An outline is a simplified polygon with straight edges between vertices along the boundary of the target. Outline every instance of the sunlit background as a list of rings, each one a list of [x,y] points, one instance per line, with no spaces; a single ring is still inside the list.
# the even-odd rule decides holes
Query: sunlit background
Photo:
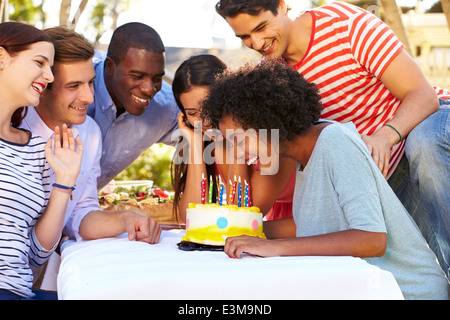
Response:
[[[100,49],[106,50],[113,31],[116,27],[128,22],[137,21],[150,25],[159,33],[166,47],[166,80],[170,82],[173,74],[181,63],[190,56],[201,53],[209,53],[217,55],[230,66],[238,66],[249,61],[257,61],[260,55],[244,47],[228,25],[215,11],[215,5],[218,0],[34,0],[0,0],[0,9],[5,8],[0,16],[7,20],[20,20],[34,25],[40,28],[56,26],[62,24],[71,26],[84,35]],[[401,13],[400,25],[404,28],[408,50],[431,82],[438,86],[448,88],[450,83],[450,34],[448,25],[439,0],[398,0],[396,3]],[[171,190],[169,169],[174,148],[156,144],[148,150],[127,169],[116,178],[122,180],[135,180],[146,179],[155,180],[155,185]],[[288,0],[291,15],[295,16],[308,9],[327,3],[327,0]],[[385,19],[385,9],[379,0],[346,0],[349,2],[377,14],[381,19]],[[394,5],[394,1],[383,1]]]
[[[175,47],[185,47],[206,48],[225,43],[228,48],[236,48],[242,43],[236,38],[228,25],[215,11],[215,5],[218,0],[124,0],[103,1],[90,0],[84,11],[79,17],[76,30],[86,35],[91,41],[95,41],[98,30],[93,30],[92,22],[92,14],[97,6],[102,3],[117,4],[116,9],[118,14],[117,26],[128,22],[135,21],[146,23],[156,29],[163,39],[166,46]],[[47,15],[46,26],[59,25],[59,13],[61,0],[44,0],[43,5],[43,10]],[[326,1],[290,0],[289,4],[295,14],[314,6],[315,2],[321,2],[326,3]],[[104,33],[100,39],[100,43],[107,44],[113,31],[107,28],[113,25],[112,15],[105,15],[103,23]],[[72,0],[70,15],[71,20],[76,16],[81,0]],[[397,5],[407,7],[414,7],[420,2],[416,0],[397,0]],[[423,0],[421,6],[427,11],[437,0]],[[35,4],[40,4],[42,0],[33,0]],[[378,1],[361,1],[360,2],[375,3]]]

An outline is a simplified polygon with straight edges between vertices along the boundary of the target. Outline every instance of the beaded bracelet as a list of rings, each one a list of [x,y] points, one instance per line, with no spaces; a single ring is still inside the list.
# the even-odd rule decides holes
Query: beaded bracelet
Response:
[[[75,185],[74,187],[69,187],[55,183],[54,183],[51,185],[55,188],[56,188],[65,193],[70,194],[70,200],[73,200],[73,196],[72,193],[75,189]]]
[[[402,137],[398,130],[396,129],[392,126],[388,124],[383,125],[391,128],[398,134],[399,138],[398,144],[399,143],[402,141]]]

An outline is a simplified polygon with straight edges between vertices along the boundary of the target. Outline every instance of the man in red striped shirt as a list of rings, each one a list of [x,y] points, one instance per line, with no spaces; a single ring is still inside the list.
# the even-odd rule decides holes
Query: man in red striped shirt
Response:
[[[323,111],[322,118],[343,122],[353,122],[372,155],[374,161],[387,179],[402,202],[414,218],[436,254],[448,278],[450,253],[450,177],[449,116],[450,92],[433,86],[427,80],[420,69],[388,26],[375,16],[360,8],[340,2],[335,2],[306,12],[293,19],[288,14],[289,9],[285,0],[219,0],[216,9],[246,46],[261,53],[265,58],[280,58],[304,76],[307,80],[316,84],[322,98]]]

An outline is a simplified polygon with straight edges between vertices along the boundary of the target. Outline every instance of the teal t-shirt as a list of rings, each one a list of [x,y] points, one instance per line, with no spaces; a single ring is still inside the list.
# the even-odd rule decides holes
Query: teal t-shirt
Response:
[[[387,234],[387,248],[383,257],[365,258],[366,261],[392,273],[396,279],[406,299],[448,299],[448,282],[436,261],[436,258],[408,213],[396,196],[375,164],[365,144],[360,137],[352,123],[343,124],[333,123],[324,128],[317,141],[309,162],[303,170],[297,173],[293,207],[293,212],[298,237],[311,236],[353,229],[375,232],[383,232]]]

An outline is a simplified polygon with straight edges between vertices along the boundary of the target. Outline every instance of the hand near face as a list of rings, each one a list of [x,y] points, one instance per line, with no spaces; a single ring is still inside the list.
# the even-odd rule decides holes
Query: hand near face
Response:
[[[178,125],[180,131],[184,139],[186,139],[190,146],[195,149],[196,148],[202,152],[203,150],[203,132],[199,129],[193,129],[189,124],[189,123],[183,113],[180,112],[177,117]]]
[[[186,117],[181,111],[179,114],[178,112],[177,118],[178,126],[184,138],[188,139],[190,142],[194,134],[194,129],[190,126]]]

